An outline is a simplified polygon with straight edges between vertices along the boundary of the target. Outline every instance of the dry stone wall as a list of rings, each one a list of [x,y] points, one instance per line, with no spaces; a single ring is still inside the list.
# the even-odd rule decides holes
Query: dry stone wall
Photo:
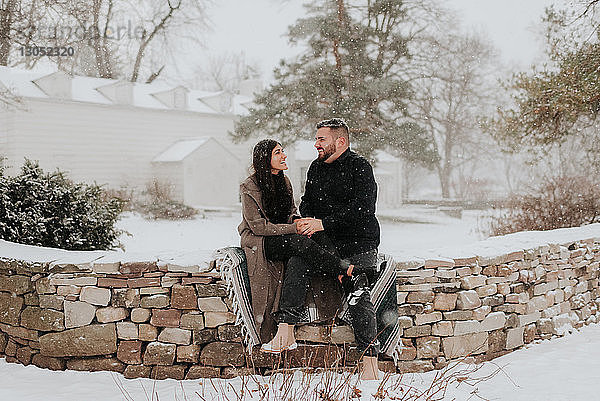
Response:
[[[217,271],[203,271],[196,265],[149,262],[105,262],[97,254],[92,262],[76,263],[77,257],[63,263],[37,262],[13,257],[0,258],[0,354],[8,361],[56,370],[117,371],[129,378],[141,377],[185,379],[204,377],[228,377],[255,372],[262,373],[281,365],[282,359],[255,351],[249,356],[243,345],[242,333],[227,295],[227,288]],[[599,281],[600,241],[585,232],[571,234],[568,240],[489,256],[413,259],[397,262],[397,297],[402,336],[402,350],[397,361],[380,360],[381,370],[423,371],[444,367],[449,361],[466,358],[477,361],[498,357],[533,341],[562,335],[584,324],[597,322],[600,299]],[[285,366],[327,366],[336,360],[353,367],[358,357],[352,346],[352,330],[345,326],[301,326],[296,333],[302,344],[283,358]]]

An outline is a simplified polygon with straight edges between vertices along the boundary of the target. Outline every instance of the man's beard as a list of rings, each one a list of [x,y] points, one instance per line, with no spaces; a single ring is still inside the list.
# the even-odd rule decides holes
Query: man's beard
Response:
[[[318,154],[318,160],[324,161],[326,160],[336,152],[336,148],[335,143],[323,148],[323,152]]]

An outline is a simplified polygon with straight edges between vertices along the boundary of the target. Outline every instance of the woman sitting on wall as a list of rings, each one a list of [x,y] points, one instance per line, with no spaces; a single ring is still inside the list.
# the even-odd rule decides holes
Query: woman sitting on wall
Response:
[[[296,348],[293,324],[286,324],[278,311],[283,279],[284,263],[292,257],[301,257],[306,263],[309,276],[324,276],[334,279],[350,278],[355,267],[327,250],[307,236],[300,235],[296,223],[300,218],[296,213],[291,183],[284,173],[287,169],[286,156],[280,144],[276,140],[265,139],[256,144],[253,151],[253,173],[240,186],[243,219],[238,228],[241,238],[241,246],[245,252],[250,281],[253,313],[262,344],[261,349],[266,352],[277,353]],[[273,337],[276,325],[274,316],[278,318],[277,334]],[[335,310],[322,313],[331,316],[335,315]],[[338,303],[330,306],[336,309],[341,305]]]

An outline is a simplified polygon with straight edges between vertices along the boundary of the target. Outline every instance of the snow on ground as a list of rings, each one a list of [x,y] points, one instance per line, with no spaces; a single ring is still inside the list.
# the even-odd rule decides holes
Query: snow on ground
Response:
[[[522,401],[558,401],[593,400],[598,399],[598,383],[600,379],[600,325],[593,324],[564,337],[534,344],[489,362],[484,363],[479,370],[469,374],[469,380],[449,386],[444,400],[476,400],[480,399]],[[201,400],[196,391],[207,400],[238,400],[235,394],[239,394],[241,386],[239,378],[228,380],[193,380],[180,382],[173,380],[154,381],[149,379],[126,380],[119,374],[107,372],[50,371],[31,366],[7,363],[0,358],[0,400],[35,400],[54,401],[77,400],[95,401],[114,400],[142,401],[159,400]],[[388,381],[391,385],[400,380],[402,384],[424,389],[428,387],[437,372],[418,374],[393,375]],[[376,393],[379,382],[361,382],[356,386],[361,390],[364,400],[373,400],[372,394]],[[255,377],[247,382],[247,390],[257,389],[256,382],[269,383],[270,377]],[[249,392],[243,400],[259,400],[258,392]],[[295,387],[299,388],[301,375],[295,376]],[[397,390],[388,392],[390,396],[401,395]],[[334,380],[338,382],[344,380],[339,374]],[[465,371],[467,367],[462,366],[457,369]],[[349,382],[356,383],[356,375]],[[152,396],[153,390],[158,396]]]

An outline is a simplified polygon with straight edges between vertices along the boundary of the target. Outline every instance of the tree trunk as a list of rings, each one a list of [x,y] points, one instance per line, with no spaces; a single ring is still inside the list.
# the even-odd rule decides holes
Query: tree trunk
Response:
[[[17,0],[8,0],[4,9],[0,9],[0,65],[7,66],[10,52],[11,44],[11,31],[13,22],[14,12]]]

